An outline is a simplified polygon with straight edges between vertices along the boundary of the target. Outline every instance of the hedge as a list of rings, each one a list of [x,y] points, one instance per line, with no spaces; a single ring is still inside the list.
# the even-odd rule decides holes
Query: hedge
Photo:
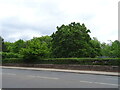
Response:
[[[118,58],[51,58],[47,59],[41,60],[41,63],[46,64],[46,63],[53,64],[74,64],[87,65],[116,65],[116,66],[120,65],[120,59]]]
[[[29,62],[29,59],[28,62],[25,62],[25,60],[21,58],[6,58],[2,60],[2,63],[24,63],[39,64],[73,64],[88,65],[110,65],[119,66],[120,64],[120,58],[50,58],[44,59],[40,58],[35,60],[31,60],[34,62]]]
[[[24,63],[23,59],[21,58],[4,58],[6,59],[2,59],[2,63]]]
[[[0,53],[1,54],[3,59],[6,58],[19,58],[23,56],[21,55],[16,53],[8,52],[4,52]]]

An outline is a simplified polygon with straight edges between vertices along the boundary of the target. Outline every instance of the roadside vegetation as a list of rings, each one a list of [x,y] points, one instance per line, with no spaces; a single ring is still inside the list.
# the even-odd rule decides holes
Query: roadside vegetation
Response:
[[[57,25],[57,31],[55,32],[50,36],[34,37],[33,39],[25,41],[20,39],[14,42],[5,42],[3,38],[1,37],[0,36],[1,42],[1,46],[0,44],[2,59],[2,63],[31,63],[50,64],[72,64],[91,65],[118,65],[120,61],[119,59],[120,57],[120,41],[116,40],[113,43],[112,41],[109,43],[102,43],[95,37],[91,38],[89,34],[91,31],[83,24],[72,22],[74,23],[72,23],[68,25],[63,25],[59,27]]]

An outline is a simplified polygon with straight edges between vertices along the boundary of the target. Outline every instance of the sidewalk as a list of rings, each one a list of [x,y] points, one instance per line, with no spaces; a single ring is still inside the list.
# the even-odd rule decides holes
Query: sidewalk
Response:
[[[43,71],[48,71],[61,72],[75,73],[86,74],[102,75],[115,76],[120,76],[119,73],[115,72],[109,72],[95,71],[90,71],[76,70],[72,70],[60,69],[46,68],[34,68],[28,67],[30,68],[26,67],[18,67],[4,66],[0,66],[1,68],[14,69],[28,70],[32,70]]]

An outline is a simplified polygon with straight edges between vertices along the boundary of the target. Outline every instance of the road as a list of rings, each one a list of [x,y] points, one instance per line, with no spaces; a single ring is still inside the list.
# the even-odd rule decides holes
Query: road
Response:
[[[44,71],[27,70],[10,69],[2,69],[2,88],[118,88],[118,77],[116,76],[108,76],[100,75],[84,74],[71,73],[65,72],[60,72]]]

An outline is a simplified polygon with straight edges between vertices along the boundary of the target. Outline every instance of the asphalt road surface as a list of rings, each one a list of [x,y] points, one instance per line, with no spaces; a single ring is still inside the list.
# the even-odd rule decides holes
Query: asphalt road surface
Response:
[[[10,69],[2,69],[2,88],[118,88],[118,77],[116,76],[109,76],[99,75],[83,74],[72,73],[64,72],[60,72],[44,71],[27,70]]]

